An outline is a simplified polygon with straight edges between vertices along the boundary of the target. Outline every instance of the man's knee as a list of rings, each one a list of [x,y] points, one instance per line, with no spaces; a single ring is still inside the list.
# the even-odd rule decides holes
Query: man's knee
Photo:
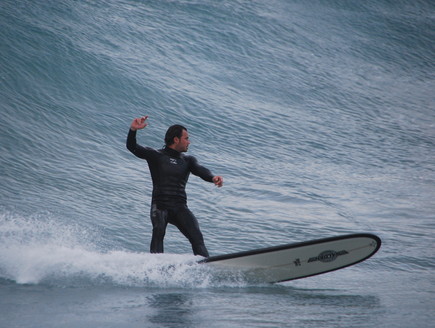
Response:
[[[153,227],[153,232],[155,232],[159,234],[163,233],[164,235],[168,222],[168,215],[167,210],[159,210],[155,204],[153,204],[151,210],[151,219]]]
[[[153,236],[160,239],[163,239],[165,235],[166,230],[166,226],[162,225],[159,224],[159,225],[154,226],[152,230]]]

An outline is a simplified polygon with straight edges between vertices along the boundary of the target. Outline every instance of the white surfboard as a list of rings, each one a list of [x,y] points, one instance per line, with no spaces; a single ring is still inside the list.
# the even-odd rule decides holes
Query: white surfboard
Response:
[[[381,245],[381,239],[375,235],[371,234],[354,234],[321,239],[305,242],[284,245],[224,255],[213,256],[200,261],[200,263],[204,263],[221,269],[241,272],[262,282],[274,283],[303,278],[336,270],[364,261],[376,253],[379,249]]]

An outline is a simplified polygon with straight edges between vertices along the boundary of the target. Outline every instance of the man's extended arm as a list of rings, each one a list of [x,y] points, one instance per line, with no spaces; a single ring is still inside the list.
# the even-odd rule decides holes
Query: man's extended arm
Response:
[[[146,121],[148,117],[149,116],[145,116],[140,118],[135,118],[131,124],[127,139],[126,145],[128,150],[129,150],[135,155],[140,158],[147,159],[148,155],[149,157],[150,152],[154,152],[154,150],[150,148],[144,147],[137,144],[136,137],[136,133],[138,129],[142,129],[146,127],[147,125]]]
[[[206,168],[200,165],[194,157],[191,157],[191,171],[193,174],[198,176],[207,181],[212,182],[213,182],[216,186],[221,187],[223,186],[223,178],[220,176],[213,176],[211,172]]]

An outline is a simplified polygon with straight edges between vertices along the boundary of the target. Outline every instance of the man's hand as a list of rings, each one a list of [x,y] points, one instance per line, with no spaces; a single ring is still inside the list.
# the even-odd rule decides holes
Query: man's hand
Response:
[[[130,128],[132,131],[136,131],[136,130],[145,128],[148,124],[147,125],[146,121],[148,118],[148,116],[142,116],[144,117],[136,118],[135,118],[131,124]]]
[[[222,187],[223,185],[223,177],[219,176],[214,176],[213,179],[212,178],[214,184],[218,187]]]

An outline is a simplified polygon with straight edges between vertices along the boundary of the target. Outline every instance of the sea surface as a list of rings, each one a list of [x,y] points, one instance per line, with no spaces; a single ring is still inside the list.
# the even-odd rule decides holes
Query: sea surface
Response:
[[[435,327],[435,7],[434,1],[405,1],[191,0],[136,1],[132,0],[1,0],[0,11],[0,327],[211,327]],[[225,275],[205,265],[197,264],[189,243],[175,227],[169,225],[165,241],[165,254],[149,254],[151,227],[149,216],[152,185],[146,162],[135,157],[124,147],[131,120],[149,114],[149,125],[138,133],[138,143],[160,149],[167,127],[178,122],[188,127],[191,143],[188,153],[226,181],[222,189],[191,175],[187,190],[189,207],[197,217],[211,256],[353,233],[374,233],[384,241],[380,250],[371,259],[345,269],[318,276],[271,285],[250,282],[239,275]]]

